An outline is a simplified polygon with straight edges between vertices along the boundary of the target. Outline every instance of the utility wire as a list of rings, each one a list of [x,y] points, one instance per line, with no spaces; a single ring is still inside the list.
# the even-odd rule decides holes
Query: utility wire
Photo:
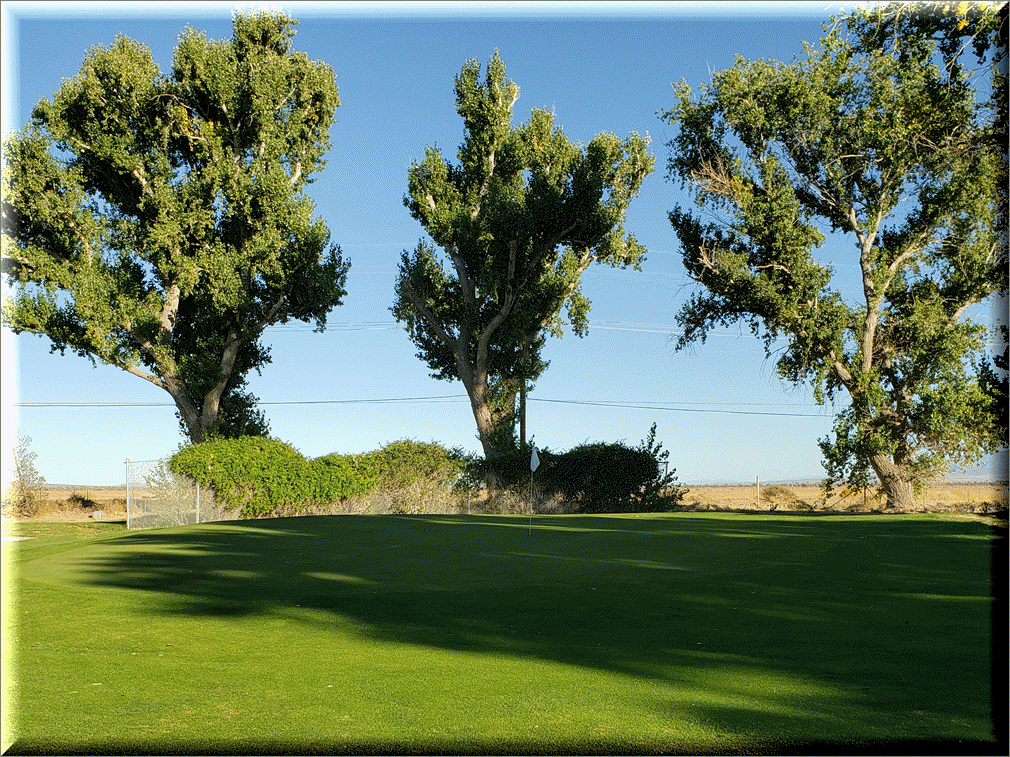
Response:
[[[665,406],[662,401],[646,404],[638,404],[604,401],[588,401],[527,397],[527,401],[624,409],[639,409],[678,412],[713,413],[786,417],[824,417],[824,414],[733,410],[723,408],[728,405],[762,406],[761,403],[731,403],[725,402],[699,403],[672,403],[680,406]],[[420,397],[381,398],[366,398],[339,400],[267,401],[254,403],[259,406],[339,405],[346,404],[377,404],[454,402],[468,397],[464,394]],[[120,402],[106,403],[88,402],[72,403],[26,402],[13,405],[19,408],[120,408],[175,407],[174,403],[130,403]]]
[[[621,408],[628,409],[640,409],[682,412],[717,413],[743,415],[752,415],[790,417],[825,417],[821,414],[797,413],[779,413],[763,411],[752,411],[730,410],[705,407],[668,407],[640,405],[610,402],[562,400],[527,397],[527,401],[534,401],[554,403],[584,405]]]
[[[420,397],[385,398],[365,398],[341,400],[272,401],[257,401],[255,405],[308,405],[331,404],[369,404],[422,402],[454,400],[468,396],[464,394],[458,395]],[[86,408],[175,407],[175,403],[137,403],[115,402],[106,403],[94,402],[71,402],[63,403],[41,402],[16,403],[14,407],[29,408],[54,407],[59,408]]]

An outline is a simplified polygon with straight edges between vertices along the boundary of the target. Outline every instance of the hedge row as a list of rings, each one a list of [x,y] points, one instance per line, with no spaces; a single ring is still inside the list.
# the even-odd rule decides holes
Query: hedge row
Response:
[[[277,440],[261,437],[241,437],[233,439],[214,440],[181,449],[169,462],[174,472],[187,476],[212,489],[219,504],[239,510],[242,517],[265,516],[278,509],[297,509],[318,502],[333,501],[367,491],[371,485],[369,478],[361,475],[350,460],[329,460],[324,463],[307,459],[289,445]]]
[[[453,485],[462,488],[522,489],[530,484],[530,447],[490,461],[469,456],[459,450],[448,450],[438,444],[401,440],[364,455],[328,455],[310,460],[286,443],[260,436],[210,441],[181,449],[170,461],[171,469],[213,490],[219,504],[238,510],[241,518],[265,516],[278,511],[298,511],[314,505],[322,505],[377,491],[406,492],[420,481],[427,487]],[[639,447],[631,448],[622,443],[593,443],[581,445],[558,455],[547,449],[538,450],[540,465],[535,476],[540,496],[561,498],[582,512],[664,510],[675,504],[684,495],[674,476],[661,471],[668,454],[654,443],[655,425]]]
[[[367,494],[377,488],[406,487],[418,480],[436,478],[454,482],[466,463],[462,454],[436,445],[405,440],[392,443],[381,449],[362,455],[351,456],[332,454],[312,459],[306,458],[291,446],[278,440],[261,437],[215,440],[183,448],[171,458],[170,467],[174,472],[188,476],[214,491],[218,504],[238,510],[242,518],[265,516],[277,511],[299,510],[309,506],[340,501],[352,496]]]

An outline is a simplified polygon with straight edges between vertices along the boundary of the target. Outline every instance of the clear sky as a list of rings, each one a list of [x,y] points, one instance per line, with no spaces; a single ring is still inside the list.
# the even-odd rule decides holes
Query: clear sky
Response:
[[[583,291],[592,303],[589,335],[549,339],[543,356],[551,362],[530,396],[527,425],[537,444],[559,452],[584,441],[641,441],[653,423],[682,484],[823,478],[817,439],[830,433],[832,411],[815,404],[809,390],[782,384],[758,341],[744,327],[718,330],[702,345],[680,352],[674,350],[675,316],[693,288],[680,261],[679,244],[666,216],[670,208],[691,202],[664,171],[673,129],[657,116],[673,103],[671,85],[682,79],[696,86],[739,56],[789,61],[821,36],[820,24],[839,8],[827,3],[607,3],[274,4],[300,21],[294,47],[333,67],[341,95],[328,164],[308,191],[351,266],[344,304],[332,311],[324,335],[296,323],[269,329],[264,336],[274,360],[249,382],[266,412],[273,434],[308,455],[364,452],[404,437],[477,451],[476,427],[461,383],[435,381],[389,310],[399,256],[425,235],[403,205],[409,165],[431,144],[452,160],[462,139],[462,123],[454,108],[453,78],[469,57],[485,63],[497,48],[520,93],[513,120],[524,122],[534,107],[551,107],[568,137],[587,143],[599,132],[650,134],[657,166],[630,207],[626,226],[649,251],[641,272],[603,267],[583,274]],[[125,459],[146,460],[169,456],[183,441],[171,399],[165,392],[119,369],[49,352],[49,341],[2,331],[5,482],[16,428],[31,437],[37,467],[49,483],[101,486],[122,483]],[[78,72],[86,50],[124,34],[149,46],[163,71],[168,71],[178,35],[188,24],[215,38],[230,38],[233,6],[219,3],[11,3],[3,4],[3,134],[24,127],[33,105]],[[852,241],[832,238],[818,253],[846,277],[858,272]],[[994,311],[986,306],[975,315],[988,322]]]

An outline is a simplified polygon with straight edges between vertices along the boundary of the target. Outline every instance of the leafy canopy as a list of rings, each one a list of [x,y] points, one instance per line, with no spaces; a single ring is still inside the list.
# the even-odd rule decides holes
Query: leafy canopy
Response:
[[[769,356],[778,338],[787,342],[777,359],[778,373],[794,383],[810,381],[820,402],[845,389],[852,403],[837,416],[834,441],[822,440],[829,476],[864,480],[871,466],[886,486],[917,482],[952,462],[969,463],[994,444],[978,383],[966,368],[983,347],[984,327],[966,316],[967,309],[1005,287],[994,224],[998,155],[993,148],[992,125],[968,68],[944,65],[931,35],[904,28],[899,36],[880,35],[869,12],[855,11],[837,18],[817,49],[805,44],[804,56],[790,64],[740,59],[693,92],[683,81],[676,89],[677,103],[663,116],[679,130],[670,145],[669,174],[689,187],[699,210],[676,207],[670,214],[689,274],[703,286],[677,315],[684,329],[678,347],[702,340],[711,327],[742,321],[764,339]],[[854,253],[848,262],[860,273],[856,289],[844,289],[834,267],[814,256],[829,234],[849,237]]]
[[[648,139],[634,134],[625,139],[603,132],[586,145],[571,142],[546,109],[535,109],[526,123],[513,127],[511,118],[520,87],[506,78],[505,67],[496,50],[482,82],[478,60],[468,60],[455,82],[457,111],[463,120],[464,138],[455,165],[447,162],[437,148],[427,148],[424,161],[410,167],[405,205],[425,229],[434,244],[421,241],[412,253],[403,252],[393,309],[437,379],[461,379],[476,404],[484,404],[497,392],[496,401],[512,408],[519,381],[535,379],[547,366],[539,359],[546,332],[559,336],[566,321],[579,336],[587,330],[589,303],[580,290],[580,275],[593,262],[638,268],[645,251],[632,234],[623,232],[627,208],[655,163],[647,149]],[[509,412],[503,413],[498,428],[511,438]],[[474,407],[486,451],[488,432]],[[566,307],[567,320],[559,314]]]
[[[311,176],[324,167],[338,95],[331,67],[292,50],[295,21],[280,13],[235,13],[231,40],[212,40],[190,27],[179,37],[170,74],[162,74],[147,47],[120,35],[111,46],[90,48],[79,73],[33,109],[31,124],[6,142],[3,179],[4,265],[17,294],[4,308],[5,321],[13,330],[48,337],[54,350],[67,351],[125,369],[168,391],[175,399],[183,425],[194,442],[213,432],[229,435],[265,430],[265,420],[252,409],[255,399],[242,391],[247,373],[269,362],[269,350],[258,342],[264,327],[294,319],[325,327],[327,312],[341,301],[348,268],[304,189]]]

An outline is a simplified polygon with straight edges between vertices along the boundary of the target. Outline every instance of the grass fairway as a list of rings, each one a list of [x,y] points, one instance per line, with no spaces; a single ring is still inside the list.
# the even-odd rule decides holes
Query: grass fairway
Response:
[[[5,705],[14,697],[10,754],[149,753],[753,753],[893,751],[997,753],[993,714],[991,562],[995,533],[983,522],[925,516],[779,516],[687,514],[562,516],[526,518],[450,516],[326,516],[224,523],[127,533],[108,523],[84,533],[58,532],[4,545],[14,569],[5,623],[14,655],[7,669]]]

